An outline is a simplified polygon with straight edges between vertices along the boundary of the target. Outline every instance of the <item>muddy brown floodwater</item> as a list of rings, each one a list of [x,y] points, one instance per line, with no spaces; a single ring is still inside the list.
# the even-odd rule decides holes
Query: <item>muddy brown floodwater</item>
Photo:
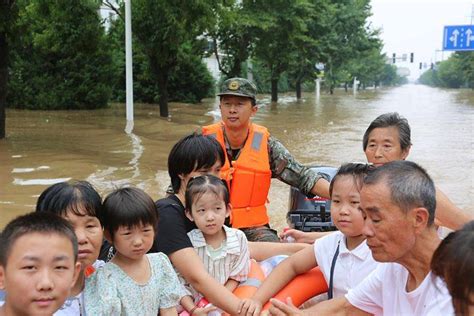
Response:
[[[124,134],[125,118],[125,105],[116,104],[107,109],[91,111],[62,111],[58,112],[7,110],[7,139],[0,141],[0,229],[16,215],[33,210],[38,196],[49,184],[70,179],[84,179],[90,181],[104,195],[116,188],[126,184],[135,185],[143,189],[155,199],[162,198],[169,183],[167,172],[167,156],[173,144],[180,138],[204,125],[219,119],[217,99],[206,99],[203,103],[194,105],[175,103],[170,104],[170,119],[160,119],[158,106],[135,104],[135,126],[132,134]],[[318,102],[312,93],[305,93],[302,100],[297,101],[292,94],[281,95],[278,104],[271,104],[268,96],[262,95],[258,97],[260,107],[254,121],[267,127],[273,135],[280,139],[300,162],[309,165],[324,165],[337,166],[344,162],[365,161],[361,143],[363,133],[371,121],[380,114],[394,110],[407,118],[411,126],[413,145],[409,159],[417,162],[426,168],[437,184],[457,205],[469,212],[474,213],[474,168],[474,92],[469,90],[446,90],[417,85],[407,85],[402,87],[363,91],[354,96],[341,91],[332,96],[323,94]],[[272,225],[279,230],[285,225],[285,216],[288,206],[289,187],[273,179],[269,206]]]

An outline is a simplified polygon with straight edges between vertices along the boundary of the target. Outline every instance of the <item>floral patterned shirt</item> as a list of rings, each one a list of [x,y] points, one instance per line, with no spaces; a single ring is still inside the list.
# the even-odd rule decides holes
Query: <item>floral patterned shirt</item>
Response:
[[[181,298],[187,294],[180,283],[174,270],[167,256],[162,253],[146,254],[151,268],[151,276],[147,283],[143,284],[138,284],[117,265],[110,261],[87,279],[84,294],[84,300],[87,315],[125,315],[130,316],[137,315],[158,315],[160,308],[169,308],[178,305]]]

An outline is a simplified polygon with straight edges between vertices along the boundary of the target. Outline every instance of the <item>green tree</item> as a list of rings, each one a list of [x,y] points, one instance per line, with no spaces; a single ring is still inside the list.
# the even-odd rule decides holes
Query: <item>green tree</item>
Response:
[[[0,139],[5,138],[5,124],[6,120],[5,109],[7,105],[8,74],[9,59],[10,51],[10,42],[14,36],[14,26],[17,13],[17,6],[14,0],[4,0],[0,2]]]
[[[254,33],[253,32],[260,22],[258,17],[254,11],[254,1],[249,0],[237,1],[233,1],[225,1],[221,2],[216,6],[216,10],[218,17],[217,23],[210,29],[207,35],[212,39],[213,45],[212,50],[217,59],[219,69],[226,78],[243,76],[242,64],[251,56]]]
[[[369,0],[334,0],[328,7],[327,13],[330,20],[330,30],[323,35],[324,50],[327,57],[326,68],[326,79],[331,95],[336,85],[346,76],[342,76],[337,72],[348,72],[344,67],[349,61],[358,57],[358,55],[369,50],[373,49],[374,45],[373,39],[377,37],[377,31],[371,30],[369,25],[367,25],[367,19],[371,14]]]
[[[418,80],[421,84],[423,84],[431,86],[440,86],[440,81],[438,77],[438,72],[432,69],[429,69],[422,74]]]
[[[17,24],[22,32],[21,41],[15,48],[11,69],[11,87],[8,97],[12,106],[33,109],[88,109],[106,106],[110,96],[111,66],[111,57],[105,39],[105,35],[98,12],[100,3],[94,0],[81,1],[73,4],[69,0],[46,1],[26,1]]]
[[[216,0],[196,1],[156,0],[134,0],[132,8],[132,29],[144,52],[148,59],[150,70],[158,85],[160,93],[159,96],[160,116],[164,117],[168,117],[168,105],[169,93],[168,88],[170,76],[178,64],[178,56],[182,55],[182,50],[186,45],[190,45],[211,26],[215,24],[215,18],[214,9]]]
[[[278,82],[283,72],[288,70],[293,52],[298,49],[297,44],[303,42],[307,39],[307,24],[309,17],[308,13],[311,12],[311,4],[304,0],[293,0],[289,1],[279,0],[261,0],[254,3],[254,12],[258,17],[260,22],[258,28],[254,30],[255,42],[255,57],[261,61],[266,67],[270,73],[271,89],[271,100],[275,102],[278,100]]]
[[[350,75],[349,79],[351,82],[355,76],[360,83],[360,87],[364,88],[364,87],[373,85],[378,87],[385,65],[385,57],[381,52],[382,44],[378,37],[367,38],[368,42],[365,44],[372,47],[354,54],[355,56],[342,65],[341,68],[345,69]]]
[[[316,79],[319,72],[315,68],[315,63],[327,63],[328,59],[328,51],[327,47],[329,43],[325,42],[326,34],[331,33],[331,19],[330,14],[332,5],[330,1],[324,0],[309,0],[310,4],[308,8],[306,23],[307,28],[302,36],[297,37],[295,43],[297,49],[293,50],[288,72],[290,78],[294,84],[297,98],[301,97],[302,84],[307,80],[311,80],[311,86],[313,86],[313,80]]]
[[[456,54],[454,54],[447,60],[443,62],[438,65],[438,77],[440,80],[442,86],[450,88],[458,88],[463,84],[465,80],[464,76],[462,72],[460,60]]]
[[[203,50],[203,45],[208,42],[202,40],[196,40],[192,42],[190,41],[180,46],[178,56],[176,56],[176,65],[170,74],[167,88],[168,90],[168,100],[194,103],[199,102],[202,98],[210,96],[214,93],[214,81],[206,66],[202,60]],[[151,70],[148,57],[145,53],[140,41],[135,41],[133,48],[133,78],[134,100],[139,102],[152,103],[158,103],[160,98],[161,91],[157,83],[156,77]],[[121,102],[125,101],[125,28],[123,19],[119,18],[112,21],[108,35],[108,39],[111,44],[114,63],[115,74],[113,84],[113,99]],[[123,16],[123,7],[118,9],[119,16]]]
[[[456,52],[455,54],[459,64],[460,71],[462,72],[464,81],[470,88],[474,88],[474,52],[470,51],[464,51],[462,52]]]
[[[407,82],[407,78],[399,76],[396,71],[396,66],[395,66],[391,64],[385,64],[381,73],[378,79],[381,84],[386,86],[393,85],[398,85],[403,84]]]

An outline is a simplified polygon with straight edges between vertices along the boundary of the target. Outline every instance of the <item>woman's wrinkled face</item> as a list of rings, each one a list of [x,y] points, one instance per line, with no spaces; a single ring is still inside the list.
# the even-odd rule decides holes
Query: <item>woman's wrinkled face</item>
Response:
[[[98,218],[93,216],[87,215],[84,211],[84,215],[77,215],[72,211],[68,211],[64,217],[73,227],[78,240],[78,260],[81,264],[81,269],[84,269],[88,266],[92,265],[98,258],[103,240],[103,230]]]
[[[404,149],[401,148],[399,132],[398,127],[385,127],[383,128],[375,128],[370,133],[368,139],[367,147],[365,148],[365,152],[368,162],[373,164],[377,167],[389,162],[397,160],[405,160],[409,153],[410,148]]]

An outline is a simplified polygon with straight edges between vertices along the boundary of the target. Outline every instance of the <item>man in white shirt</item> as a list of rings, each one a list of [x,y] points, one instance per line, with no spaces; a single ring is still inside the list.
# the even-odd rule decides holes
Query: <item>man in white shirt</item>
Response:
[[[366,177],[361,192],[361,207],[367,216],[363,233],[367,236],[367,244],[371,250],[373,258],[377,261],[386,263],[381,265],[362,282],[343,297],[323,302],[307,310],[298,310],[291,302],[285,303],[271,299],[270,315],[370,315],[453,315],[454,313],[450,296],[443,281],[431,273],[430,268],[431,258],[440,241],[434,224],[434,211],[436,207],[435,190],[433,182],[425,170],[412,162],[404,161],[395,161],[377,168]]]

